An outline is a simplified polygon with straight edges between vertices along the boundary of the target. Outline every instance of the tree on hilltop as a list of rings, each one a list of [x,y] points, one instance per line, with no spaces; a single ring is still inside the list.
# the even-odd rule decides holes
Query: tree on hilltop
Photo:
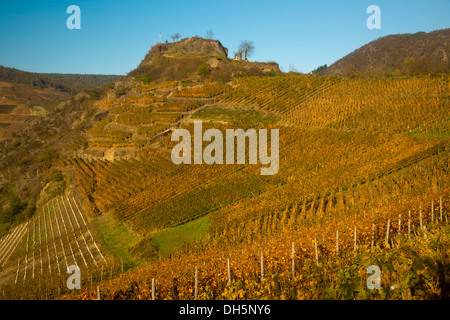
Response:
[[[212,29],[208,29],[210,30],[207,30],[206,34],[206,38],[208,39],[212,39],[214,37],[214,33]]]
[[[253,42],[251,41],[246,40],[240,43],[238,51],[241,50],[243,51],[244,57],[245,60],[249,60],[247,58],[251,56],[253,54],[255,47]]]
[[[182,36],[178,33],[171,35],[171,37],[173,41],[174,42],[180,38]]]
[[[234,51],[234,57],[240,59],[244,58],[243,57],[244,52],[243,51],[240,47],[237,51]]]

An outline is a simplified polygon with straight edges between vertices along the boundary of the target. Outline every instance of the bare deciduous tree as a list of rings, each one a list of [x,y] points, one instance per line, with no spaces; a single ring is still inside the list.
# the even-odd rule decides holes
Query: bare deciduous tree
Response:
[[[244,58],[243,57],[244,52],[243,51],[240,47],[237,51],[234,51],[234,57],[240,59]]]
[[[238,50],[242,50],[244,57],[245,60],[253,54],[255,47],[253,42],[247,40],[242,42],[241,43]]]
[[[297,68],[294,66],[296,65],[290,64],[288,68],[289,71],[287,72],[292,72],[297,73],[299,72]]]
[[[174,42],[180,38],[182,36],[178,33],[171,35],[171,37],[173,41]]]
[[[212,29],[208,29],[210,30],[207,30],[206,34],[206,38],[208,39],[212,39],[214,37],[214,33]]]

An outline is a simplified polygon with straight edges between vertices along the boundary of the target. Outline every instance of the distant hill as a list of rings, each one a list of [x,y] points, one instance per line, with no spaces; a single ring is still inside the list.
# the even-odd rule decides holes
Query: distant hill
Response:
[[[11,83],[25,84],[33,88],[38,88],[42,89],[47,88],[53,88],[57,90],[74,94],[79,91],[84,89],[103,86],[101,85],[115,81],[121,76],[115,75],[100,75],[78,74],[62,74],[38,73],[28,72],[8,67],[0,66],[0,81]]]
[[[93,97],[98,95],[103,84],[115,82],[121,76],[111,75],[93,75],[71,74],[45,74],[28,72],[8,67],[0,66],[0,140],[10,138],[27,126],[29,117],[45,115],[63,101],[69,99],[79,92],[84,90],[88,90],[88,94]]]
[[[100,87],[105,84],[114,82],[123,76],[119,75],[112,75],[90,74],[72,74],[50,73],[40,73],[38,74],[69,88],[73,91],[74,90],[79,91],[85,89],[91,88]]]
[[[419,32],[412,34],[403,34],[391,35],[380,38],[365,45],[344,57],[319,73],[323,75],[354,76],[373,76],[431,74],[449,72],[450,68],[450,29],[443,29],[427,33],[423,32]]]

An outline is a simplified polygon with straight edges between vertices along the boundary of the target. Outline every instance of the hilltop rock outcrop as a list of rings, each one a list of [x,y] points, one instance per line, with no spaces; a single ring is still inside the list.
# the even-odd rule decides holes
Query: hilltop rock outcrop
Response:
[[[156,57],[161,56],[172,57],[186,55],[209,56],[228,56],[228,49],[226,48],[217,40],[206,39],[198,37],[189,37],[173,43],[161,43],[156,45],[152,47],[146,56],[140,64],[144,64],[151,63]]]

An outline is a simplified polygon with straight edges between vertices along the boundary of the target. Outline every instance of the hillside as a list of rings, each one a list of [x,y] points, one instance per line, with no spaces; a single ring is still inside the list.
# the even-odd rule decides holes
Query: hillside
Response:
[[[450,29],[443,29],[427,33],[423,32],[419,32],[412,34],[401,34],[391,35],[380,38],[365,45],[337,61],[330,66],[318,74],[324,75],[351,76],[386,76],[390,75],[397,76],[404,75],[435,74],[450,71]]]
[[[0,81],[0,140],[10,138],[16,133],[26,127],[26,121],[32,117],[44,116],[57,105],[71,97],[69,93],[55,89],[51,87],[41,88],[36,87],[32,88],[24,84],[7,82]]]
[[[0,140],[10,138],[27,126],[27,120],[31,117],[36,117],[45,116],[50,112],[54,110],[57,105],[85,89],[90,95],[97,95],[99,88],[118,80],[119,76],[111,75],[91,75],[69,74],[43,74],[27,72],[12,68],[0,66]]]
[[[81,90],[90,88],[101,87],[102,85],[116,81],[121,76],[113,75],[99,75],[77,74],[36,73],[23,71],[13,68],[5,67],[0,65],[0,81],[5,82],[19,84],[23,84],[31,88],[42,89],[52,88],[59,91],[75,94]]]
[[[113,83],[123,76],[117,75],[111,75],[89,74],[73,74],[51,73],[39,73],[40,76],[47,78],[65,87],[69,88],[71,93],[74,94],[86,89],[98,88],[108,84]]]
[[[34,124],[1,145],[0,200],[17,195],[14,201],[5,202],[0,213],[0,276],[1,298],[10,299],[322,299],[448,299],[448,263],[450,189],[448,169],[450,141],[450,74],[395,77],[353,77],[305,75],[280,72],[276,64],[232,60],[226,57],[227,50],[217,41],[193,37],[153,47],[135,71],[94,93],[84,92],[57,106],[51,116],[36,118]],[[195,124],[202,120],[202,135],[208,129],[216,129],[225,137],[228,129],[266,129],[272,138],[272,128],[279,131],[279,161],[276,175],[261,175],[261,168],[269,166],[261,161],[250,163],[250,150],[244,149],[247,161],[228,163],[174,164],[171,153],[178,142],[171,139],[174,129],[186,129],[193,140]],[[82,290],[67,290],[65,268],[72,264],[80,266],[82,276]],[[366,288],[368,265],[377,265],[383,270],[382,291]],[[204,155],[210,144],[205,137],[200,150]],[[275,149],[270,141],[271,156]]]

